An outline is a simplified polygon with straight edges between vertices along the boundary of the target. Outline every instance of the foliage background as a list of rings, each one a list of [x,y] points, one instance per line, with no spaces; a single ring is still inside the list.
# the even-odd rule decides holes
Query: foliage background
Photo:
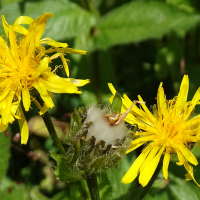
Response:
[[[189,101],[200,85],[200,0],[161,0],[157,1],[147,0],[111,0],[107,1],[99,0],[0,0],[0,15],[5,15],[7,21],[11,25],[18,16],[27,15],[36,18],[46,12],[52,12],[55,16],[49,19],[43,37],[47,36],[58,41],[67,42],[69,47],[87,50],[87,56],[69,55],[70,63],[71,78],[90,79],[91,83],[81,89],[82,95],[70,95],[62,94],[53,96],[56,106],[50,112],[55,119],[54,123],[60,136],[64,139],[69,120],[70,113],[77,107],[83,105],[88,106],[99,101],[107,103],[110,92],[106,84],[110,81],[121,94],[125,93],[133,100],[137,99],[137,94],[141,95],[149,107],[154,104],[159,83],[163,81],[166,96],[168,100],[177,95],[183,74],[189,74],[190,82]],[[0,199],[5,200],[14,199],[49,200],[76,200],[89,199],[88,193],[85,182],[74,183],[68,182],[64,184],[56,180],[52,170],[53,160],[50,159],[48,151],[56,151],[40,119],[37,115],[38,110],[33,106],[31,112],[25,114],[29,122],[31,133],[28,145],[21,147],[18,134],[19,128],[17,123],[10,126],[7,132],[0,134]],[[170,173],[168,182],[164,180],[161,173],[145,200],[171,199],[175,200],[200,199],[200,189],[192,182],[185,182],[184,177],[185,171],[183,167],[177,166],[175,162],[177,158],[173,156],[169,169]],[[140,190],[137,180],[125,186],[120,180],[142,149],[132,153],[121,161],[119,165],[103,174],[99,174],[100,195],[103,200],[133,199]],[[200,183],[200,172],[198,165],[195,169],[195,177]],[[200,162],[200,151],[196,147],[192,150]],[[0,24],[0,35],[4,35],[2,24]],[[59,75],[65,76],[64,70],[59,70]],[[62,64],[58,61],[51,66]],[[200,107],[194,111],[199,114]]]

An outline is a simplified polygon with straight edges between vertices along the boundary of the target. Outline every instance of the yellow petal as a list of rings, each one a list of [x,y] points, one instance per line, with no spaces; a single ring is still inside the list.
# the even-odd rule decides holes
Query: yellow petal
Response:
[[[185,104],[187,100],[189,86],[189,82],[188,75],[184,75],[180,88],[179,94],[178,94],[175,106],[176,107],[180,109],[181,112],[181,110]]]
[[[153,124],[156,120],[156,119],[153,115],[149,110],[145,104],[143,102],[141,105],[147,115],[149,119],[149,121],[150,119]],[[140,95],[138,95],[138,97],[139,101],[144,102]]]
[[[37,107],[38,107],[41,111],[42,107],[38,101],[37,102],[36,98],[33,98],[31,95],[31,100],[33,100]]]
[[[85,85],[89,83],[91,81],[88,79],[83,80],[79,79],[68,78],[65,80],[67,80],[75,85],[75,86],[80,87]]]
[[[111,91],[114,96],[116,92],[117,92],[112,84],[113,83],[108,83],[109,88]]]
[[[45,103],[44,105],[40,110],[39,115],[42,115],[48,111],[49,107],[45,106],[47,105]]]
[[[8,126],[8,123],[4,125],[3,123],[2,125],[2,119],[0,119],[0,131],[2,132],[6,130]]]
[[[86,55],[86,51],[77,49],[67,48],[63,48],[60,50],[66,53],[75,54],[79,54]]]
[[[181,144],[179,145],[177,145],[177,146],[180,151],[189,162],[195,165],[199,164],[198,163],[197,159],[196,158],[189,149],[186,148],[185,145]]]
[[[20,127],[21,137],[21,144],[27,144],[29,133],[28,126],[27,122],[23,113],[23,111],[21,107],[22,106],[19,106],[19,110],[21,119],[18,119],[19,127]]]
[[[39,93],[41,97],[47,106],[50,108],[54,107],[54,104],[51,97],[49,95],[44,84],[41,82],[37,82],[39,83],[33,83],[33,85]]]
[[[24,88],[24,90],[22,92],[23,106],[24,104],[25,111],[29,111],[30,105],[31,103],[30,98],[30,94],[28,88]]]
[[[60,56],[61,59],[63,63],[67,76],[69,77],[69,70],[67,62],[63,54],[63,52]],[[55,50],[59,53],[61,53],[61,50],[59,48],[55,48]]]
[[[188,164],[190,163],[186,162],[185,162],[184,166],[188,173],[187,175],[186,173],[186,180],[190,180],[193,179],[193,180],[198,187],[200,187],[200,186],[197,182],[194,177],[193,170],[192,166]]]
[[[181,152],[177,149],[176,148],[176,152],[178,157],[179,162],[176,162],[177,165],[181,166],[182,165],[186,162],[185,158]]]
[[[5,102],[1,112],[2,118],[2,124],[4,125],[8,124],[10,118],[11,112],[11,107],[14,95],[14,94],[13,90],[12,92],[10,92],[6,101]]]
[[[126,184],[131,182],[136,178],[139,173],[139,170],[142,164],[146,158],[153,146],[153,144],[150,144],[150,145],[146,147],[143,151],[134,162],[130,168],[124,176],[121,181],[122,182]]]
[[[167,110],[167,102],[165,97],[164,90],[162,86],[162,83],[160,83],[160,84],[157,95],[157,102],[158,112],[161,117],[163,113],[164,116]]]
[[[151,134],[150,136],[146,136],[138,138],[132,141],[131,144],[126,153],[128,153],[136,149],[142,145],[148,142],[153,140],[155,138],[154,134],[153,137]]]
[[[43,73],[48,67],[49,62],[49,58],[48,57],[44,57],[46,58],[43,58],[41,62],[40,63],[40,64],[35,72],[35,75],[34,73],[33,77],[28,78],[31,80],[35,79]]]
[[[47,21],[47,19],[53,16],[53,14],[51,13],[46,13],[42,15],[36,19],[30,24],[28,32],[29,30],[29,32],[34,29],[35,29],[35,42],[37,43],[40,39],[43,34],[43,32],[44,32]]]
[[[22,16],[18,17],[15,21],[13,25],[26,24],[30,24],[34,21],[33,20],[31,17],[27,16]]]
[[[27,29],[24,27],[20,25],[15,25],[14,27],[13,25],[13,30],[16,32],[20,33],[24,35],[27,35],[29,33]]]
[[[164,150],[164,148],[160,149],[159,153],[153,158],[154,159],[150,161],[142,171],[140,174],[139,179],[139,183],[144,187],[146,186],[153,175],[155,171],[160,160],[160,158]]]
[[[159,150],[161,148],[158,146],[154,146],[148,156],[145,160],[140,169],[140,173],[144,168],[155,156]]]
[[[65,48],[69,45],[66,43],[61,43],[54,40],[50,38],[44,38],[40,40],[39,43],[39,44],[44,43],[42,44],[46,44],[53,47],[64,47]]]
[[[187,109],[187,114],[184,119],[186,120],[190,115],[191,113],[194,109],[196,105],[200,99],[200,87],[196,92],[191,102],[188,111]]]
[[[170,160],[170,150],[168,149],[167,148],[164,156],[163,165],[163,175],[166,180],[168,179],[168,168]]]
[[[5,16],[3,15],[0,17],[2,18],[2,22],[4,30],[8,38],[9,26],[9,25],[5,19]]]
[[[45,86],[46,90],[51,91],[49,92],[60,93],[75,93],[78,89],[75,85],[67,80],[65,80],[65,79],[53,74],[52,72],[51,74],[47,80],[43,80],[42,78],[39,79],[41,83]]]

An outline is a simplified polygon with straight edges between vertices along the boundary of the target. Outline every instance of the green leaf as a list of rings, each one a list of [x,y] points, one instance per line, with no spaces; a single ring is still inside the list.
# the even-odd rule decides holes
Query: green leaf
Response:
[[[2,4],[3,6],[16,2],[21,2],[23,0],[2,0]]]
[[[85,175],[84,172],[78,171],[74,171],[70,169],[68,165],[66,160],[63,156],[59,154],[52,153],[50,154],[53,159],[57,162],[57,166],[55,167],[54,172],[57,178],[61,180],[62,182],[71,181],[78,181],[83,180],[85,179]]]
[[[108,169],[107,171],[107,175],[112,187],[112,195],[113,199],[116,199],[123,195],[127,194],[131,187],[132,189],[134,183],[129,184],[125,184],[121,182],[121,180],[125,174],[131,166],[133,163],[136,157],[134,152],[132,153],[131,153],[124,158],[122,160],[118,166],[113,168]],[[124,199],[126,199],[125,197]]]
[[[175,198],[182,200],[186,200],[190,199],[195,200],[199,200],[200,198],[200,191],[198,187],[191,181],[186,181],[183,179],[177,177],[170,173],[170,177],[169,188]]]
[[[166,190],[164,190],[160,193],[157,193],[155,197],[154,196],[154,200],[170,200],[170,199]],[[173,200],[175,200],[174,198]]]
[[[6,20],[9,24],[13,24],[16,18],[20,16],[21,14],[19,5],[16,1],[15,3],[13,3],[2,7],[4,8],[0,9],[0,13],[1,15],[5,15]],[[5,34],[1,20],[0,18],[0,35],[5,35]]]
[[[0,135],[0,183],[2,178],[2,177],[6,175],[7,169],[9,164],[10,152],[10,134],[7,138],[4,132],[1,132]]]
[[[116,96],[114,96],[112,104],[112,108],[113,112],[121,112],[122,104],[122,100],[121,96],[117,91],[115,95]]]
[[[112,182],[110,182],[110,180],[108,178],[107,174],[103,174],[100,178],[98,176],[99,190],[100,199],[105,200],[110,200],[114,199],[112,197]]]
[[[66,38],[71,38],[80,34],[83,33],[89,32],[90,28],[94,25],[96,20],[94,16],[90,13],[78,6],[78,5],[67,0],[56,0],[56,4],[54,0],[44,0],[42,1],[30,1],[26,2],[24,6],[24,11],[25,9],[24,15],[28,15],[34,19],[47,12],[50,12],[54,14],[54,16],[48,20],[43,37],[50,37],[55,40],[63,40]]]
[[[29,200],[28,195],[28,191],[24,184],[17,184],[13,181],[5,177],[2,180],[0,190],[0,199],[5,200]]]
[[[163,35],[168,33],[172,30],[179,34],[179,35],[183,35],[185,32],[187,30],[196,24],[200,20],[200,16],[196,14],[191,14],[182,10],[178,8],[164,3],[165,2],[151,1],[132,1],[132,2],[125,4],[122,6],[111,11],[106,15],[98,22],[96,27],[96,31],[94,35],[94,39],[98,48],[105,49],[113,45],[126,43],[133,42],[140,42],[140,41],[152,38],[161,38]]]

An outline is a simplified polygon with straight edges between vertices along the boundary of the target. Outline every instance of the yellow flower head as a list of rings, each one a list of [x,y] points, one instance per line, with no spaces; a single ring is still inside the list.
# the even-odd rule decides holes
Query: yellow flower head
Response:
[[[140,131],[136,132],[137,139],[133,140],[127,152],[128,153],[136,149],[142,145],[146,145],[139,157],[135,161],[128,171],[122,179],[122,182],[127,184],[133,181],[139,173],[139,181],[142,186],[146,186],[154,173],[163,154],[164,157],[163,162],[163,175],[165,179],[168,179],[168,167],[170,160],[170,154],[177,154],[179,162],[177,162],[177,165],[183,165],[187,171],[186,180],[190,180],[193,179],[196,184],[200,186],[194,178],[192,166],[189,163],[196,165],[198,164],[197,160],[190,150],[190,146],[200,141],[200,115],[190,118],[196,105],[200,98],[200,90],[199,88],[191,101],[187,102],[187,98],[189,85],[189,80],[187,75],[185,75],[181,84],[178,96],[167,102],[161,82],[158,89],[157,98],[157,106],[153,105],[153,113],[151,113],[145,104],[141,104],[141,108],[136,107],[135,105],[124,120],[131,124],[137,123]],[[124,94],[122,99],[123,101],[122,114],[134,103]],[[108,84],[113,94],[116,92],[112,84]],[[142,98],[138,96],[139,101],[143,102]]]
[[[78,80],[67,78],[61,78],[55,74],[56,70],[51,71],[49,65],[53,59],[60,57],[62,60],[66,70],[67,74],[69,74],[66,60],[64,57],[64,53],[76,53],[85,54],[85,51],[69,49],[66,43],[60,43],[48,38],[40,39],[44,31],[46,23],[48,18],[54,16],[50,13],[46,13],[34,20],[27,16],[22,16],[16,19],[13,25],[9,25],[6,21],[4,15],[2,18],[3,26],[7,37],[7,41],[3,39],[3,36],[0,36],[0,112],[1,116],[0,123],[0,131],[4,131],[7,127],[8,123],[12,123],[16,118],[18,119],[21,131],[22,144],[26,144],[28,139],[28,127],[20,103],[22,98],[23,105],[26,111],[29,111],[32,99],[40,109],[40,114],[42,114],[54,106],[52,99],[51,93],[79,93],[77,86],[82,86],[88,83],[90,80]],[[44,102],[43,108],[31,95],[31,92],[34,88],[37,90]],[[46,44],[52,47],[47,50],[40,44]],[[27,29],[20,24],[29,24],[29,28]],[[56,53],[50,57],[46,54],[54,52]]]

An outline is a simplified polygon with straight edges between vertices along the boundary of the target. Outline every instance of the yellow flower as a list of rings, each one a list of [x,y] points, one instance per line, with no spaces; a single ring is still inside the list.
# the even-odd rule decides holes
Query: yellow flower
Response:
[[[31,100],[33,100],[40,109],[40,114],[42,114],[54,106],[52,99],[52,93],[81,93],[77,87],[87,84],[90,80],[78,80],[70,78],[61,78],[55,74],[57,67],[53,72],[49,66],[52,60],[60,56],[68,74],[68,68],[64,57],[64,53],[78,53],[85,54],[85,51],[75,50],[67,48],[67,44],[57,42],[49,38],[40,39],[44,31],[47,20],[49,17],[54,16],[50,13],[46,13],[34,20],[30,17],[24,16],[17,18],[13,25],[8,25],[3,15],[2,18],[3,26],[8,39],[8,43],[0,35],[0,112],[1,116],[0,123],[0,131],[3,131],[7,128],[8,124],[13,122],[17,118],[19,123],[21,132],[21,144],[26,144],[28,139],[28,127],[20,103],[22,101],[25,111],[28,111],[31,105]],[[31,94],[34,88],[37,90],[44,102],[44,106],[42,107]],[[46,50],[44,46],[40,45],[44,43],[52,47],[50,49]],[[30,24],[28,30],[19,24]],[[57,52],[50,57],[46,53]]]
[[[190,150],[190,146],[198,143],[200,139],[200,114],[192,118],[191,116],[194,110],[194,109],[200,98],[200,88],[199,88],[191,101],[187,102],[187,98],[189,85],[189,80],[187,75],[185,75],[181,84],[178,96],[171,100],[167,101],[164,92],[163,88],[161,83],[158,89],[157,98],[157,106],[153,105],[153,113],[151,113],[145,104],[141,104],[142,109],[135,106],[134,107],[124,120],[131,124],[137,123],[140,131],[136,132],[137,139],[133,140],[127,152],[128,153],[145,144],[145,147],[140,155],[136,160],[122,179],[122,182],[127,184],[133,181],[139,173],[139,182],[143,187],[147,185],[154,173],[163,154],[164,157],[163,162],[163,175],[165,179],[168,179],[168,167],[170,160],[170,154],[177,154],[179,162],[175,163],[180,166],[183,165],[187,171],[186,180],[192,180],[200,187],[194,178],[193,169],[190,163],[196,166],[198,162],[196,158]],[[122,114],[134,103],[124,94],[122,99],[123,101]],[[108,84],[113,94],[116,92],[112,84]],[[143,101],[139,94],[138,98],[141,103]]]

